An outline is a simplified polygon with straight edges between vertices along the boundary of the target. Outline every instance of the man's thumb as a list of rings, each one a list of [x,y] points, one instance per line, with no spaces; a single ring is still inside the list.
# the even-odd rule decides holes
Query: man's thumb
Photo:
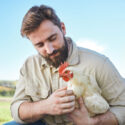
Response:
[[[87,108],[86,109],[85,104],[82,97],[81,96],[78,100],[79,105],[81,110],[87,113],[88,113]]]
[[[84,103],[83,102],[83,98],[81,96],[78,100],[78,102],[81,110],[82,106],[83,108]]]

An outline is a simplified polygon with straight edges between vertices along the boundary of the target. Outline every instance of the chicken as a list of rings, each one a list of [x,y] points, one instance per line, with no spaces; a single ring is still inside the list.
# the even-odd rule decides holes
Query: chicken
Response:
[[[109,109],[109,105],[105,99],[101,96],[101,91],[97,84],[95,80],[92,76],[83,75],[83,74],[79,72],[81,71],[76,71],[76,70],[70,67],[68,67],[68,63],[66,62],[60,66],[58,72],[59,72],[59,76],[63,78],[62,79],[66,82],[67,82],[67,89],[69,90],[73,90],[74,94],[77,97],[75,98],[83,97],[84,102],[87,109],[90,117],[94,116],[98,114],[104,113]]]

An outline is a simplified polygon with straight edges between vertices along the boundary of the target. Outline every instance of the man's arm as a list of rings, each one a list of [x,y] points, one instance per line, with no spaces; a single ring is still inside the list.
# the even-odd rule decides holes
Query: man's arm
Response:
[[[109,109],[116,117],[118,121],[119,125],[125,125],[125,97],[124,99],[125,95],[125,81],[119,73],[118,71],[112,63],[108,58],[106,58],[103,64],[103,65],[98,66],[96,73],[96,79],[98,84],[102,91],[101,95],[106,99],[110,106],[110,109]]]
[[[109,111],[104,114],[100,115],[99,115],[93,118],[93,122],[94,124],[92,125],[118,125],[118,122],[114,114]]]
[[[73,94],[72,90],[67,90],[66,87],[65,88],[59,89],[54,92],[48,99],[36,102],[24,102],[20,105],[19,110],[19,115],[20,119],[26,122],[34,122],[42,118],[43,116],[43,115],[47,114],[54,115],[58,115],[72,112],[74,110],[75,104],[75,96]]]
[[[40,101],[36,102],[24,102],[20,105],[19,110],[19,118],[23,121],[27,123],[34,122],[38,120],[43,117],[43,116],[45,113],[45,108],[44,104],[45,106],[45,101]],[[44,108],[41,107],[44,106]]]
[[[73,122],[77,125],[118,125],[118,122],[114,114],[109,111],[104,114],[100,115],[90,118],[88,114],[88,112],[83,102],[82,98],[81,97],[78,101],[78,102],[80,106],[80,107],[79,109],[75,109],[72,113],[69,114],[69,116]]]

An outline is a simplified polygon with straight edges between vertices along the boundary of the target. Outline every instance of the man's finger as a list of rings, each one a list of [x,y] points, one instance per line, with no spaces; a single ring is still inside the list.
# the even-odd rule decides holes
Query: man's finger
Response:
[[[61,105],[60,107],[64,109],[68,108],[75,107],[75,101],[71,102],[62,104]]]
[[[69,96],[69,95],[73,95],[73,91],[71,90],[60,90],[62,91],[57,91],[57,95],[60,97]]]
[[[58,91],[67,90],[67,86],[56,90],[58,93]]]
[[[72,112],[75,108],[76,107],[70,107],[72,108],[64,109],[62,112],[63,114]]]
[[[84,104],[83,101],[82,97],[81,96],[78,100],[78,101],[80,108],[82,108]]]
[[[60,102],[62,103],[73,102],[74,101],[75,103],[75,96],[73,95],[69,96],[68,96],[60,98]]]
[[[82,97],[81,96],[78,100],[78,101],[80,108],[81,109],[85,108],[86,110],[84,102]]]

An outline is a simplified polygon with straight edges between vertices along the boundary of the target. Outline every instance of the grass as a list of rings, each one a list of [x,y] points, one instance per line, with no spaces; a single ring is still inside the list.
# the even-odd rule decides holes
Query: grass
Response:
[[[12,119],[10,111],[10,102],[7,101],[3,101],[3,97],[2,100],[0,102],[0,125],[1,125],[6,122],[13,120]],[[6,98],[4,99],[6,100]],[[1,98],[1,97],[0,96],[0,98]],[[7,99],[8,101],[8,98]]]

